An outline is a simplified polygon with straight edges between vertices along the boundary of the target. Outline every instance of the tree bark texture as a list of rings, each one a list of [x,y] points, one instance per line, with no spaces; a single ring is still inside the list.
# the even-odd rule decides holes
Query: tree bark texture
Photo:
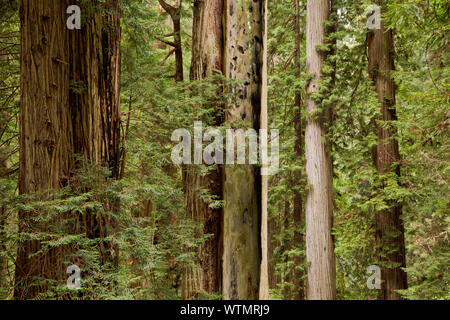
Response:
[[[70,79],[72,85],[70,89],[69,104],[72,117],[74,152],[82,155],[91,162],[100,164],[110,169],[112,178],[117,179],[119,175],[120,159],[119,143],[120,139],[120,41],[121,37],[120,26],[120,16],[117,0],[111,0],[102,5],[98,2],[85,3],[81,8],[84,18],[82,29],[76,32],[70,32]],[[99,238],[104,239],[108,234],[108,229],[114,228],[114,221],[103,215],[93,215],[88,213],[83,219],[85,223],[87,237],[91,239]],[[101,260],[102,265],[109,261],[118,264],[118,248],[111,243],[107,243],[102,240],[100,244]],[[114,210],[118,204],[108,200],[105,204],[109,210]]]
[[[188,166],[184,167],[183,181],[185,188],[186,212],[189,217],[203,224],[203,234],[213,235],[200,248],[198,255],[200,270],[190,270],[183,276],[182,285],[182,298],[187,299],[196,298],[199,292],[203,291],[209,294],[219,294],[221,290],[221,263],[222,245],[221,230],[222,208],[213,209],[201,199],[200,189],[207,190],[212,195],[222,199],[222,167],[216,165],[212,171],[205,176],[201,176],[196,173],[195,167]],[[223,13],[223,0],[194,1],[193,37],[192,56],[190,75],[191,80],[199,80],[211,78],[214,73],[223,72],[223,60],[224,54],[222,17]],[[219,105],[215,106],[218,114],[223,106]],[[216,125],[221,125],[220,115],[218,118]]]
[[[102,5],[93,2],[82,6],[83,21],[82,30],[68,30],[66,26],[68,1],[52,0],[37,1],[23,0],[20,8],[21,30],[21,91],[20,114],[20,148],[19,191],[21,195],[66,187],[78,164],[74,159],[74,153],[82,154],[91,161],[109,167],[113,178],[118,178],[119,160],[119,120],[120,30],[118,8],[118,1],[109,1]],[[19,244],[15,274],[15,299],[31,299],[47,289],[46,280],[66,281],[67,275],[63,262],[65,254],[71,250],[68,246],[54,247],[39,255],[29,256],[43,248],[39,240],[25,240]],[[112,223],[104,217],[86,214],[85,232],[89,238],[106,237],[106,227]],[[53,224],[42,226],[31,225],[27,223],[32,214],[21,210],[19,214],[19,233],[51,231]],[[117,261],[117,249],[101,240],[101,262],[106,262],[114,254],[113,260]],[[112,14],[103,12],[105,5]],[[116,203],[108,203],[107,206],[114,207]],[[45,199],[45,194],[39,194],[40,198]]]
[[[66,10],[68,5],[67,1],[53,0],[38,1],[22,0],[20,10],[21,32],[21,90],[20,113],[20,143],[19,194],[43,192],[49,189],[57,189],[65,185],[71,170],[70,155],[73,150],[71,115],[68,107],[69,83],[69,64],[68,31],[66,27]],[[47,287],[43,279],[61,280],[66,274],[60,258],[64,251],[64,248],[54,248],[44,254],[29,256],[39,251],[42,247],[41,241],[35,240],[19,241],[16,263],[14,299],[27,299],[34,298]],[[21,210],[19,214],[19,233],[40,231],[27,224],[34,213]]]
[[[370,30],[368,37],[368,51],[369,73],[374,84],[380,105],[381,115],[376,120],[376,125],[378,133],[378,142],[374,152],[374,164],[379,174],[383,175],[393,172],[400,177],[400,157],[398,143],[395,137],[397,133],[392,123],[397,120],[395,104],[395,84],[391,73],[394,69],[394,54],[393,31],[387,29],[381,20],[381,28],[377,30]],[[397,300],[402,298],[395,290],[407,288],[407,275],[401,268],[406,267],[404,228],[401,218],[402,210],[401,203],[391,202],[388,209],[378,211],[375,215],[375,236],[380,255],[381,278],[382,282],[379,298],[383,300]]]
[[[294,235],[294,248],[299,249],[304,246],[304,238],[302,232],[301,234],[302,223],[304,223],[303,202],[301,191],[302,183],[301,184],[302,174],[301,170],[294,170],[294,182],[295,188],[294,192],[293,207]],[[294,124],[295,128],[295,146],[294,144],[295,153],[298,159],[302,159],[303,153],[302,147],[304,142],[304,136],[301,115],[302,98],[300,88],[296,88],[295,99]],[[301,65],[300,61],[301,57],[301,42],[300,19],[300,15],[299,0],[294,0],[295,12],[295,62],[297,70],[297,77],[300,78],[301,74]],[[304,281],[300,280],[303,275],[299,270],[294,270],[294,300],[304,300]],[[296,256],[294,259],[294,268],[299,266],[304,263],[304,256]]]
[[[268,174],[262,174],[261,177],[261,254],[262,252],[261,262],[259,298],[261,300],[269,300],[269,290],[268,241]],[[268,86],[267,56],[268,52],[267,37],[268,26],[267,9],[267,1],[262,1],[261,28],[260,32],[262,36],[262,45],[261,52],[256,52],[258,58],[259,60],[262,53],[262,60],[260,63],[262,64],[261,79],[261,100],[260,123],[260,128],[264,130],[268,130]],[[268,164],[263,163],[262,165],[263,171],[261,172],[268,170]]]
[[[319,82],[322,78],[321,71],[326,55],[316,50],[316,46],[324,43],[325,30],[324,21],[328,20],[330,12],[330,5],[329,0],[307,0],[307,73],[314,76],[307,86],[306,112],[308,113],[305,134],[306,173],[308,187],[306,193],[305,213],[306,217],[306,254],[307,260],[310,264],[308,268],[307,289],[306,295],[308,300],[332,300],[336,298],[336,277],[334,247],[331,231],[333,224],[333,193],[330,144],[327,140],[327,125],[331,121],[328,110],[323,111],[318,115],[310,115],[321,106],[310,97],[312,93],[318,92]]]
[[[259,170],[251,165],[226,165],[224,169],[223,182],[224,207],[223,212],[223,285],[224,299],[257,299],[259,295],[261,252],[260,232],[261,228],[261,178]],[[256,130],[260,128],[262,68],[263,30],[263,0],[247,2],[240,0],[225,0],[225,26],[224,30],[225,40],[225,49],[224,68],[227,79],[239,79],[242,83],[230,89],[233,97],[226,110],[226,122],[232,127],[243,121]]]

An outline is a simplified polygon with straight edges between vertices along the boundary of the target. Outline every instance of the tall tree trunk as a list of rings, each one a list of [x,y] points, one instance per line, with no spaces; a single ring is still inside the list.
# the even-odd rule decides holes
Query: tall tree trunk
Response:
[[[301,232],[303,217],[303,201],[300,189],[301,189],[302,185],[301,181],[302,177],[301,169],[294,172],[294,183],[295,187],[294,192],[293,215],[294,225],[294,248],[299,249],[303,246],[303,242],[304,240]],[[302,144],[303,146],[303,131],[301,115],[301,88],[296,88],[295,100],[294,123],[296,135],[294,149],[297,159],[302,159],[303,155]],[[295,61],[297,72],[297,77],[300,78],[301,74],[301,65],[300,61],[301,57],[301,42],[300,19],[300,15],[299,0],[294,0],[295,10]],[[304,281],[300,281],[302,274],[299,270],[294,270],[294,300],[304,300]],[[294,268],[300,266],[304,261],[303,257],[299,256],[294,256]]]
[[[184,286],[183,296],[191,297],[195,290],[201,289],[211,293],[221,288],[225,299],[256,299],[259,295],[260,268],[261,180],[259,172],[255,167],[248,165],[227,166],[222,170],[215,171],[202,178],[189,171],[185,172],[187,209],[191,216],[204,222],[204,232],[215,234],[200,250],[200,258],[203,262],[202,269],[198,275],[192,274],[190,287]],[[243,86],[231,89],[236,95],[236,99],[228,109],[225,120],[232,125],[238,120],[245,120],[250,126],[258,130],[260,126],[262,73],[263,1],[256,1],[249,4],[249,8],[244,8],[244,2],[234,0],[224,1],[195,1],[194,7],[193,58],[191,68],[191,79],[201,79],[211,76],[214,71],[224,72],[225,76],[231,79],[238,79],[244,82]],[[223,193],[225,204],[222,218],[219,210],[213,210],[199,200],[195,190],[200,187],[207,187],[214,196]],[[248,28],[248,15],[252,16],[252,29]],[[215,179],[223,177],[223,184]],[[225,26],[221,25],[225,15]],[[217,125],[223,120],[219,119]]]
[[[9,287],[8,278],[8,260],[6,254],[8,249],[6,241],[6,236],[8,225],[7,217],[6,212],[6,206],[0,204],[0,238],[2,241],[0,244],[0,254],[3,254],[0,257],[0,300],[6,299],[8,296]],[[5,149],[0,148],[0,177],[5,177],[8,169],[7,157],[7,153]],[[0,188],[0,192],[5,192],[4,188]]]
[[[393,172],[400,176],[400,158],[398,144],[395,138],[396,130],[392,123],[397,120],[395,105],[395,84],[391,73],[394,69],[394,47],[392,30],[387,30],[381,20],[381,28],[370,32],[368,36],[368,51],[369,73],[375,86],[380,106],[381,116],[377,119],[383,123],[377,122],[378,143],[374,151],[374,164],[379,174],[383,175]],[[404,229],[401,218],[402,210],[400,203],[392,201],[387,209],[375,212],[376,242],[380,249],[381,278],[382,282],[379,298],[384,300],[395,300],[402,298],[395,290],[407,288],[407,275],[401,268],[406,267]],[[387,122],[388,126],[382,125]],[[381,6],[382,1],[378,1]]]
[[[189,217],[203,224],[203,233],[213,235],[201,247],[198,254],[201,270],[190,270],[183,276],[182,297],[188,299],[197,297],[198,292],[203,291],[209,294],[219,294],[221,290],[221,231],[222,209],[214,209],[201,199],[199,191],[207,189],[211,195],[222,198],[222,167],[218,166],[206,176],[200,176],[193,167],[186,166],[183,175],[183,181],[185,188],[186,210]],[[191,80],[199,80],[209,78],[216,72],[222,72],[224,51],[222,18],[223,10],[223,0],[214,0],[200,1],[196,0],[194,6],[192,56],[190,76]],[[215,125],[221,125],[222,119],[218,115]],[[219,115],[221,105],[217,105]]]
[[[20,9],[21,27],[21,94],[20,117],[20,146],[19,193],[23,194],[59,188],[66,185],[76,166],[72,156],[76,152],[92,161],[109,167],[113,178],[118,178],[119,160],[119,120],[120,30],[117,0],[104,3],[115,14],[103,14],[93,2],[81,8],[85,19],[81,30],[67,30],[66,23],[68,2],[57,0],[32,1],[23,0]],[[47,289],[44,280],[64,281],[67,276],[62,262],[68,247],[51,248],[47,253],[29,257],[42,248],[40,241],[32,240],[19,243],[15,275],[15,290],[14,295],[16,299],[31,299]],[[107,236],[107,230],[114,224],[102,215],[95,217],[89,213],[86,218],[86,233],[89,238],[101,238],[101,262],[111,261],[117,264],[118,250],[115,246],[102,240]],[[35,226],[26,227],[26,222],[32,213],[21,211],[19,215],[19,232],[44,232],[46,227]],[[117,203],[112,202],[107,204],[111,209],[116,207]]]
[[[260,281],[259,300],[269,300],[269,286],[268,255],[268,226],[268,171],[266,175],[264,171],[268,170],[268,164],[262,163],[261,188],[261,250],[262,254],[261,265]],[[261,29],[262,39],[262,54],[261,97],[260,128],[263,130],[268,130],[268,65],[267,67],[268,51],[267,35],[268,29],[268,20],[267,16],[268,5],[267,1],[263,1],[261,17],[262,23]]]
[[[307,299],[336,299],[336,277],[334,247],[331,231],[333,224],[333,191],[331,167],[331,148],[327,138],[327,124],[331,122],[329,110],[325,110],[318,115],[312,114],[320,107],[319,103],[312,99],[311,94],[318,92],[319,82],[322,77],[321,70],[326,55],[316,50],[316,46],[324,44],[324,38],[325,34],[324,23],[328,19],[330,12],[329,0],[307,0],[307,73],[314,75],[307,87],[308,96],[306,101],[307,123],[305,135],[306,172],[308,188],[306,194],[306,252],[307,260],[310,264],[308,268],[307,289]]]
[[[20,132],[19,194],[24,194],[59,188],[65,184],[70,172],[70,162],[69,157],[72,153],[72,132],[70,111],[68,107],[69,83],[69,67],[68,30],[66,26],[66,10],[69,2],[58,0],[22,0],[20,9],[21,31],[21,75]],[[42,248],[41,242],[37,240],[19,241],[16,264],[14,299],[32,299],[47,288],[43,279],[62,280],[66,275],[62,263],[60,249],[52,249],[44,254],[30,256]],[[33,213],[20,210],[19,215],[19,233],[45,230],[36,230],[36,226],[28,226],[29,219]]]
[[[261,252],[260,231],[261,227],[261,181],[260,170],[251,165],[226,165],[224,169],[223,182],[224,207],[223,214],[223,287],[224,299],[257,299],[259,295]],[[263,0],[250,1],[246,9],[246,1],[234,0],[225,0],[225,7],[225,74],[227,78],[241,80],[243,84],[230,89],[234,96],[226,111],[226,121],[232,128],[237,122],[246,121],[252,129],[260,129],[261,97],[261,72],[263,61],[262,53],[263,45]]]
[[[70,91],[69,101],[72,117],[74,152],[82,155],[89,160],[107,167],[111,170],[111,177],[117,179],[119,175],[120,159],[119,145],[120,137],[120,44],[121,36],[118,0],[110,0],[103,4],[96,1],[88,3],[82,6],[84,21],[81,30],[70,32],[70,79],[73,86]],[[114,229],[115,223],[110,218],[100,215],[94,215],[87,213],[86,218],[86,233],[88,238],[94,239],[101,238],[100,247],[101,263],[111,262],[116,266],[118,262],[118,247],[103,240],[107,236],[110,229]],[[119,204],[114,200],[104,204],[111,210],[115,210]]]

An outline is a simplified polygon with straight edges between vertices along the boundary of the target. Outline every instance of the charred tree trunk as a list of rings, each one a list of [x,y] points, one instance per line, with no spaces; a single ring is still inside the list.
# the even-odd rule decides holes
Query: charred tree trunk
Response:
[[[202,176],[196,173],[195,167],[186,166],[183,175],[183,181],[185,188],[186,212],[189,217],[203,224],[203,233],[213,235],[201,247],[198,253],[201,270],[190,270],[183,276],[182,285],[182,297],[186,299],[196,298],[199,292],[203,291],[209,294],[219,294],[221,290],[221,231],[222,209],[214,209],[201,199],[199,191],[207,189],[211,195],[222,198],[222,167],[217,165],[207,176]],[[223,58],[224,54],[222,18],[223,12],[223,0],[194,1],[192,58],[190,76],[191,80],[198,80],[210,78],[216,72],[223,72]],[[222,106],[218,102],[217,109],[217,119],[215,125],[221,125],[222,119],[220,115]]]
[[[397,120],[395,105],[395,84],[391,73],[394,69],[394,47],[392,30],[386,30],[384,23],[381,20],[381,29],[371,31],[368,36],[368,51],[369,73],[374,84],[380,105],[381,116],[377,119],[376,123],[378,134],[378,143],[374,151],[374,164],[380,176],[393,172],[400,177],[400,157],[398,143],[395,137],[397,133],[392,123]],[[407,289],[407,274],[401,269],[406,266],[404,230],[401,218],[402,211],[401,204],[392,201],[387,209],[375,213],[376,242],[380,249],[381,278],[382,282],[379,298],[385,300],[397,300],[402,298],[395,290]]]
[[[327,137],[327,125],[331,122],[329,110],[325,110],[318,114],[313,114],[320,107],[320,103],[312,98],[311,94],[318,92],[319,82],[322,78],[321,71],[326,55],[316,49],[316,45],[323,45],[325,33],[324,22],[328,19],[330,12],[330,5],[329,0],[307,0],[307,73],[314,75],[307,87],[306,111],[308,114],[305,135],[306,172],[308,188],[306,192],[306,252],[307,260],[310,264],[308,268],[307,289],[307,299],[336,299],[336,277],[334,247],[331,231],[333,224],[333,194],[331,156],[331,147]]]

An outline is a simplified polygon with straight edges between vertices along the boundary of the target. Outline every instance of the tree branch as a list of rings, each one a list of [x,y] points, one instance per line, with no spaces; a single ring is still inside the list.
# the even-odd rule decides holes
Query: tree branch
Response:
[[[166,44],[176,48],[177,46],[177,44],[173,42],[165,40],[159,37],[156,37],[156,39]]]
[[[158,0],[158,1],[161,6],[171,17],[177,12],[178,8],[172,6],[163,0]]]

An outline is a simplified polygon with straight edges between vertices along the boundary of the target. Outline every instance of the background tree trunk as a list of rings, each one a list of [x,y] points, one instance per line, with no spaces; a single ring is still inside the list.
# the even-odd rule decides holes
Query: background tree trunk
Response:
[[[9,273],[7,253],[8,249],[6,243],[2,241],[0,245],[0,300],[8,297],[9,286],[8,279]],[[6,239],[8,224],[6,206],[0,204],[0,239]],[[0,148],[0,178],[3,178],[5,176],[8,169],[7,154],[5,149]],[[7,191],[2,188],[0,190],[2,192]]]
[[[219,294],[221,290],[221,231],[222,209],[214,209],[209,207],[209,203],[204,202],[200,197],[199,190],[206,189],[212,195],[222,199],[222,167],[216,164],[215,169],[205,176],[200,176],[192,166],[186,166],[183,175],[183,181],[185,188],[186,210],[188,216],[204,225],[202,233],[213,235],[201,247],[198,254],[201,270],[189,270],[187,274],[183,275],[182,298],[187,299],[196,298],[199,291],[204,291],[209,294]],[[192,58],[190,76],[191,80],[199,80],[211,77],[214,72],[223,72],[223,57],[224,53],[222,16],[223,12],[223,0],[208,0],[206,1],[194,1],[194,8]],[[217,119],[215,125],[221,125],[223,119],[219,115],[221,111],[221,106],[217,105]]]
[[[378,143],[374,153],[374,164],[379,174],[383,175],[394,171],[398,177],[400,173],[400,157],[398,143],[395,138],[396,130],[392,123],[397,120],[395,105],[395,84],[390,72],[394,69],[394,47],[392,30],[387,30],[381,20],[381,29],[371,31],[368,36],[368,51],[369,73],[375,86],[380,106],[381,116],[377,119],[389,124],[385,127],[381,122],[376,122],[378,134]],[[401,269],[406,266],[404,230],[401,218],[402,210],[400,203],[392,202],[388,204],[390,208],[376,212],[375,217],[375,230],[376,243],[380,247],[381,287],[379,298],[384,300],[397,300],[402,298],[395,290],[407,288],[407,274]]]
[[[111,177],[117,179],[119,175],[120,159],[119,145],[120,137],[120,42],[121,38],[118,0],[110,0],[99,6],[99,2],[92,2],[81,7],[84,18],[81,30],[70,32],[70,78],[72,85],[69,97],[73,128],[74,152],[82,155],[89,160],[107,167],[111,170]],[[114,229],[114,221],[104,216],[86,214],[86,233],[88,238],[94,239],[99,238],[104,239],[108,234],[108,229]],[[118,247],[109,242],[100,241],[101,263],[105,264],[108,260],[117,266],[118,260]],[[114,199],[105,204],[111,211],[116,209],[118,204]]]
[[[331,231],[333,224],[333,191],[331,165],[330,144],[327,140],[327,131],[326,126],[331,120],[327,111],[323,111],[319,116],[310,114],[321,106],[311,98],[311,94],[318,92],[322,66],[325,58],[324,54],[317,51],[315,46],[324,44],[324,21],[328,20],[330,9],[329,0],[308,0],[307,5],[307,73],[314,75],[307,87],[308,96],[306,101],[307,123],[305,134],[306,171],[308,188],[306,192],[306,252],[307,260],[310,264],[308,268],[307,289],[307,299],[336,299],[336,277],[334,247]]]
[[[184,77],[183,64],[182,45],[181,36],[181,16],[182,0],[177,0],[177,5],[175,6],[170,5],[169,3],[163,0],[158,0],[160,5],[169,15],[172,21],[173,25],[173,33],[174,43],[165,42],[174,48],[175,56],[175,66],[176,70],[175,75],[175,81],[179,82],[183,81]]]
[[[295,249],[302,249],[304,240],[301,232],[302,224],[304,220],[303,207],[303,201],[300,188],[302,187],[302,174],[301,170],[296,170],[294,173],[294,183],[295,187],[294,192],[293,215],[294,225],[294,240],[293,244]],[[302,148],[304,136],[301,115],[301,104],[302,100],[301,95],[301,88],[296,88],[294,111],[294,122],[296,138],[294,147],[297,158],[302,160],[303,156],[303,152]],[[297,77],[300,78],[301,74],[301,65],[300,61],[301,57],[301,42],[300,19],[300,15],[299,0],[294,0],[295,10],[295,62],[297,70]],[[295,270],[293,279],[294,283],[294,299],[299,300],[304,300],[304,281],[300,281],[302,274],[299,270]],[[296,256],[294,259],[294,268],[300,266],[304,261],[304,257],[300,256]]]

